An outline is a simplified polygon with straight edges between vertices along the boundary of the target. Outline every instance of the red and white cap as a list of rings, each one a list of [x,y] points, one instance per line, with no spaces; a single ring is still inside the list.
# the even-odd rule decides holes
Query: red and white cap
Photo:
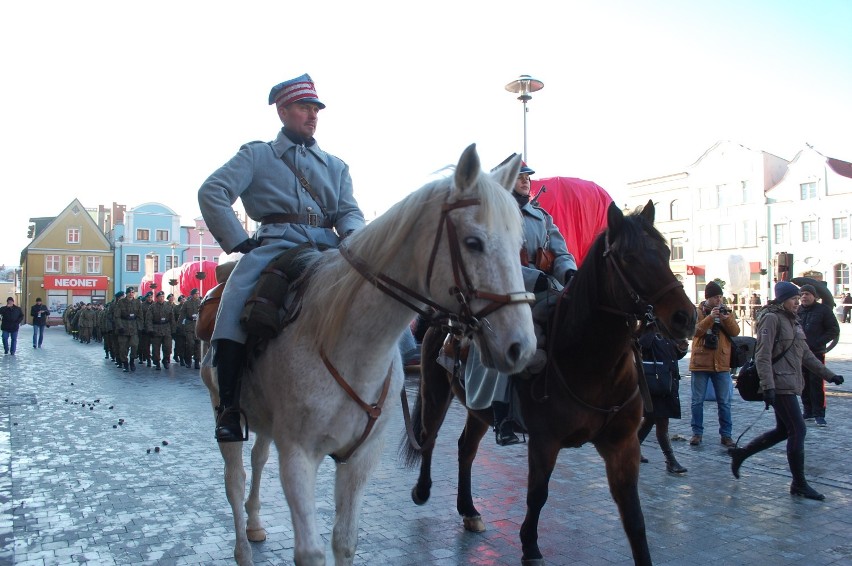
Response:
[[[304,74],[296,78],[280,83],[272,88],[269,95],[269,105],[276,104],[276,106],[285,106],[296,102],[311,103],[315,104],[324,110],[325,106],[318,98],[314,83],[308,74]]]

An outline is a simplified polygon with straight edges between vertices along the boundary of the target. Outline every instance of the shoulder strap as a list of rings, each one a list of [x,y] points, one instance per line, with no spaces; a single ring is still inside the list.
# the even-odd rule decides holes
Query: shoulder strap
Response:
[[[301,186],[308,192],[319,207],[321,211],[326,218],[330,218],[325,208],[310,184],[303,174],[300,172],[286,156],[285,154],[282,154],[281,158],[286,165],[288,166],[298,179]]]

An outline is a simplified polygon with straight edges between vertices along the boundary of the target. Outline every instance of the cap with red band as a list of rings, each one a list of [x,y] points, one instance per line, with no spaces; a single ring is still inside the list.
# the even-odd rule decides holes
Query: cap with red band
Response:
[[[321,109],[326,107],[318,98],[314,83],[308,74],[304,74],[299,77],[280,83],[272,88],[269,95],[269,104],[275,104],[278,106],[285,106],[297,102],[317,104]]]

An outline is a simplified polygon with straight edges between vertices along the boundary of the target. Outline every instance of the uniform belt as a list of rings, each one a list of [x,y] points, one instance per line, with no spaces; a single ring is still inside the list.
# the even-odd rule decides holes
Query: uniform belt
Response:
[[[168,321],[161,321],[163,322],[157,321],[152,321],[152,324],[167,324],[170,322]]]
[[[261,225],[285,223],[309,225],[313,227],[328,228],[332,228],[333,224],[330,220],[321,218],[319,214],[275,214],[266,216],[261,219]]]

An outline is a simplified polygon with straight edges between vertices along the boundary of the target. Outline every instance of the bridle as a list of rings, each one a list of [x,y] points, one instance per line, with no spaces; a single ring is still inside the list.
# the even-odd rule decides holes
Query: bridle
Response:
[[[524,291],[499,294],[477,289],[473,284],[463,262],[457,229],[449,213],[457,209],[481,204],[480,198],[473,198],[443,204],[427,270],[426,287],[430,286],[434,266],[444,230],[446,228],[454,285],[449,288],[449,294],[455,297],[460,306],[458,312],[454,312],[423,296],[407,286],[381,273],[373,273],[364,261],[357,257],[345,246],[340,246],[340,253],[364,278],[383,292],[430,321],[431,325],[445,325],[455,334],[469,336],[483,329],[483,318],[505,306],[520,303],[532,304],[535,300],[534,294]],[[489,301],[481,310],[474,312],[470,304],[475,298]],[[427,308],[420,307],[417,303],[425,304]]]
[[[457,229],[448,212],[461,208],[482,204],[479,198],[443,203],[440,218],[427,270],[426,287],[429,288],[433,270],[443,232],[446,227],[454,284],[449,290],[449,294],[456,297],[460,307],[458,312],[452,312],[396,280],[382,273],[374,273],[365,262],[344,245],[339,248],[340,254],[362,277],[383,292],[429,320],[431,325],[439,325],[445,327],[457,337],[483,331],[486,323],[483,319],[503,306],[520,303],[532,304],[535,300],[534,294],[523,291],[498,294],[479,290],[473,285],[463,263]],[[338,464],[345,464],[359,446],[366,441],[376,421],[381,414],[391,381],[393,364],[389,369],[378,401],[371,405],[362,400],[328,359],[322,351],[321,356],[326,368],[349,397],[363,409],[367,416],[367,423],[361,437],[342,456],[332,453],[332,457]],[[483,308],[474,313],[470,304],[473,299],[483,299],[489,301]],[[404,387],[400,392],[403,408],[408,422],[408,404]],[[413,440],[411,426],[407,425],[409,436]],[[417,302],[427,306],[431,311],[420,307]]]

